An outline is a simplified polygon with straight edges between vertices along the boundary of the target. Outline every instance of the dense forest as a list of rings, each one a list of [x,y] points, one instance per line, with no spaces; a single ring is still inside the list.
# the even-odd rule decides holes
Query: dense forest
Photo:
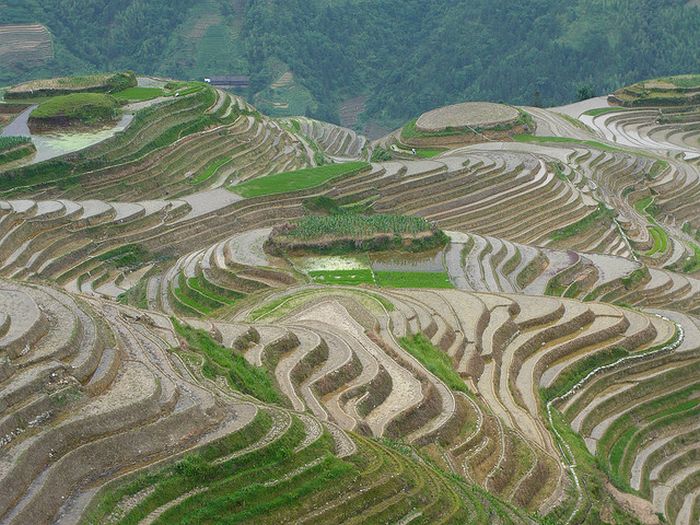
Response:
[[[554,105],[574,100],[579,92],[603,94],[623,84],[666,74],[700,71],[700,9],[683,0],[466,0],[209,0],[194,3],[183,0],[0,0],[0,24],[37,21],[48,26],[54,37],[55,59],[43,68],[30,70],[0,68],[0,84],[43,74],[124,68],[184,78],[197,78],[207,74],[250,73],[254,83],[251,94],[268,87],[283,62],[315,100],[315,116],[337,122],[339,102],[350,97],[367,95],[366,118],[391,126],[426,109],[465,99],[484,99],[521,104]],[[216,21],[203,29],[200,41],[197,32],[203,16]]]

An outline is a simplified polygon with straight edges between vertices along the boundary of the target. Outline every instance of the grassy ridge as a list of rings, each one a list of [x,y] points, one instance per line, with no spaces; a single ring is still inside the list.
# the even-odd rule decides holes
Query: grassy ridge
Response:
[[[21,159],[30,155],[36,151],[36,149],[30,138],[26,137],[12,136],[7,137],[0,137],[0,165],[12,162]]]
[[[417,359],[432,373],[446,384],[451,389],[469,394],[469,390],[463,380],[455,370],[449,356],[433,345],[429,339],[424,336],[421,332],[412,336],[403,337],[398,341],[404,349]]]
[[[285,234],[290,237],[305,240],[316,239],[322,236],[345,237],[343,236],[358,237],[380,234],[402,235],[407,234],[417,234],[432,231],[432,225],[422,217],[395,215],[348,215],[318,216],[305,217],[297,221],[292,229]]]
[[[355,174],[371,167],[367,162],[352,162],[341,164],[334,164],[313,168],[269,175],[244,182],[240,184],[230,187],[231,190],[247,198],[270,195],[302,190],[320,186],[336,178]]]
[[[21,145],[32,143],[30,137],[18,136],[8,136],[6,137],[0,137],[0,153],[12,149]]]
[[[596,224],[601,221],[610,221],[614,216],[614,212],[601,203],[596,210],[579,221],[556,231],[552,233],[551,238],[552,240],[557,241],[564,240],[577,235],[587,230]]]
[[[132,87],[113,94],[114,98],[121,101],[145,101],[154,99],[165,95],[165,93],[161,88],[143,87]]]
[[[404,271],[375,271],[375,278],[378,285],[385,288],[425,288],[448,289],[455,288],[450,280],[447,272],[426,272]]]
[[[247,362],[245,358],[234,350],[223,347],[214,340],[205,331],[192,328],[173,319],[173,325],[178,335],[184,339],[190,349],[202,354],[206,359],[202,369],[203,373],[211,379],[219,375],[227,377],[231,385],[242,393],[249,394],[264,402],[276,404],[282,404],[282,397],[276,389],[268,371],[263,368],[257,368]]]
[[[58,119],[64,119],[85,124],[96,124],[114,119],[119,113],[119,104],[113,96],[97,93],[81,93],[54,97],[43,102],[31,113],[30,121],[40,121]]]

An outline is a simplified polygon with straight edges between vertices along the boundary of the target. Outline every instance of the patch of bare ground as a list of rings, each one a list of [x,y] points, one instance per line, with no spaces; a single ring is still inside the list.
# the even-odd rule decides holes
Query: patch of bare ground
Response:
[[[631,513],[638,518],[643,525],[660,525],[661,521],[654,511],[652,503],[647,500],[631,494],[621,492],[610,483],[606,481],[606,488],[613,497],[623,508]]]

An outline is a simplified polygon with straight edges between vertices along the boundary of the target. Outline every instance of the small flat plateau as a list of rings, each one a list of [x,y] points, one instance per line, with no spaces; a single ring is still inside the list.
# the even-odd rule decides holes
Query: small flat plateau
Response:
[[[514,122],[520,115],[515,108],[501,104],[478,102],[467,102],[454,105],[447,106],[427,112],[420,116],[416,123],[417,129],[427,132],[438,132],[450,128],[477,127],[492,127],[501,124],[508,124]]]

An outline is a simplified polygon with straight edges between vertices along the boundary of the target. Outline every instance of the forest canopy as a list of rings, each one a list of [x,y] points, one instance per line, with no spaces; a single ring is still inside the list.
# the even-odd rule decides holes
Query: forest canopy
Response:
[[[683,0],[471,0],[465,3],[446,0],[211,0],[193,4],[184,0],[52,0],[0,0],[0,23],[45,23],[54,37],[55,59],[41,68],[0,67],[0,85],[38,76],[126,69],[181,78],[197,78],[209,74],[250,74],[253,81],[250,95],[270,85],[283,63],[315,100],[314,116],[337,122],[339,102],[352,97],[367,96],[365,118],[394,126],[430,108],[465,100],[490,100],[516,104],[553,105],[570,102],[581,96],[605,94],[621,86],[647,78],[699,71],[700,9]],[[201,20],[213,20],[210,26],[202,26]]]

